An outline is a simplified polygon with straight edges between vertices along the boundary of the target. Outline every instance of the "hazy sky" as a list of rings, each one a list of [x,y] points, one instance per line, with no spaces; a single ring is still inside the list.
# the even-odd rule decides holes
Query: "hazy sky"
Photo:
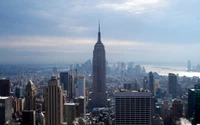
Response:
[[[92,58],[93,48],[97,40],[97,31],[98,21],[100,18],[101,24],[102,43],[104,43],[106,50],[106,57],[109,62],[119,61],[152,62],[186,62],[190,59],[194,62],[200,62],[200,1],[198,0],[100,0],[29,0],[1,0],[0,7],[0,63],[5,62],[24,62],[28,63],[32,62],[36,63],[45,62],[82,62]]]

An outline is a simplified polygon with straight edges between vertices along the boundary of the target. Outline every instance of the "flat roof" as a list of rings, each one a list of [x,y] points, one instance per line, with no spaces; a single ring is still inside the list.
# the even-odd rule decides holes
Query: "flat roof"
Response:
[[[64,105],[77,105],[79,103],[64,103]]]
[[[9,97],[8,96],[4,97],[0,96],[0,99],[8,99]]]
[[[135,92],[115,92],[115,97],[118,96],[133,96],[131,97],[140,96],[151,96],[153,95],[149,92],[137,92],[133,91]]]

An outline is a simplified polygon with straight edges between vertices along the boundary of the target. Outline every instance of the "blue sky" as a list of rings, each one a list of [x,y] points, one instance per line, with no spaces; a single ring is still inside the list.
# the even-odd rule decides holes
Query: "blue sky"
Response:
[[[106,57],[109,62],[119,61],[152,62],[186,62],[190,59],[193,62],[200,62],[199,50],[200,46],[200,38],[199,34],[200,30],[200,1],[198,0],[118,0],[85,0],[87,1],[79,0],[49,0],[48,2],[43,0],[2,0],[0,6],[0,51],[1,63],[9,62],[10,63],[32,63],[30,62],[38,63],[43,62],[47,63],[66,62],[82,62],[92,58],[93,47],[97,40],[98,20],[101,19],[101,26],[102,40],[106,49]]]

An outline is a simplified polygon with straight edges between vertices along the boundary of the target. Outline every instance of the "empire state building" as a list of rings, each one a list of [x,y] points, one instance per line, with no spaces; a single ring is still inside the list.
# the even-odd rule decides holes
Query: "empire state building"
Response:
[[[98,38],[97,42],[94,46],[93,55],[93,90],[92,101],[93,107],[105,107],[106,105],[106,60],[105,49],[103,43],[101,41],[101,36],[100,27],[100,23],[99,25]]]

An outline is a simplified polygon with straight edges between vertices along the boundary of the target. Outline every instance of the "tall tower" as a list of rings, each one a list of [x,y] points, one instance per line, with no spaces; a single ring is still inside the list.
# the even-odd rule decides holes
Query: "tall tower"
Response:
[[[98,38],[97,42],[94,47],[93,54],[93,92],[92,99],[93,107],[105,107],[106,105],[106,54],[104,46],[102,42],[101,41],[100,22],[99,25]]]
[[[151,72],[149,72],[149,88],[152,94],[154,95],[154,82],[153,73]]]
[[[54,76],[51,78],[52,79],[48,81],[48,85],[46,89],[45,107],[45,111],[46,125],[58,125],[62,124],[63,110],[63,105],[62,92],[59,80],[56,76]]]
[[[175,74],[171,73],[169,73],[168,78],[168,86],[169,94],[172,94],[172,98],[176,98],[177,94],[177,76]]]
[[[6,79],[0,79],[0,96],[10,96],[10,80]]]
[[[0,98],[0,125],[4,125],[5,123],[10,121],[12,118],[12,101],[11,97],[7,96],[2,97],[1,95]]]
[[[187,67],[188,72],[191,71],[191,61],[189,59],[187,66],[188,64],[188,69]]]
[[[77,79],[77,83],[76,92],[76,97],[80,97],[81,96],[85,97],[85,76],[83,76],[79,75]]]
[[[36,106],[36,88],[34,84],[30,79],[27,85],[26,84],[25,98],[25,110],[35,110]]]
[[[176,123],[182,116],[183,118],[183,102],[180,100],[175,99],[173,102],[172,107],[172,125],[176,125]]]

